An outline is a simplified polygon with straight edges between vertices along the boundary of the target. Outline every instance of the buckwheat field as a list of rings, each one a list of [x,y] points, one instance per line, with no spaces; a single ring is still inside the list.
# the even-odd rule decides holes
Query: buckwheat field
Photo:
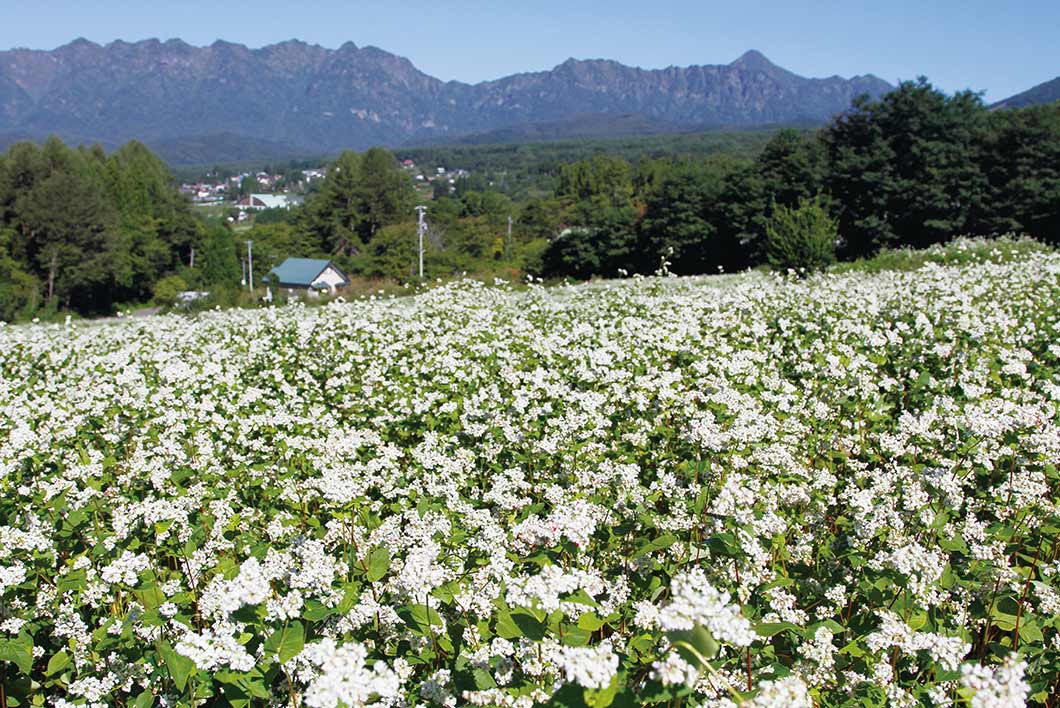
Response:
[[[0,698],[6,706],[520,706],[1008,706],[1056,703],[1060,674],[1060,516],[1056,502],[1060,453],[1060,255],[1044,253],[908,272],[828,274],[803,279],[757,274],[692,279],[657,277],[554,288],[458,283],[406,298],[106,322],[0,328]]]

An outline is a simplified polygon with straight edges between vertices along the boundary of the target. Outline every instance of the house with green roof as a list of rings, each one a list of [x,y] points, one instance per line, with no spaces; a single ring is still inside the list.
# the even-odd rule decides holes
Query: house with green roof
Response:
[[[329,260],[324,259],[289,258],[273,269],[263,280],[266,284],[290,291],[301,290],[315,296],[322,291],[334,292],[336,289],[348,286],[349,282],[345,275]]]

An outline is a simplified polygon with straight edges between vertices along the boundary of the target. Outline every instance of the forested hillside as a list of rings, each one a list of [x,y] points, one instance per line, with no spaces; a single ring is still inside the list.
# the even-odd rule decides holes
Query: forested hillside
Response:
[[[10,319],[45,307],[71,309],[85,313],[109,313],[116,302],[145,299],[157,279],[180,268],[203,241],[203,228],[194,218],[189,205],[174,190],[167,167],[140,143],[130,143],[109,155],[99,148],[70,149],[57,139],[50,139],[42,146],[21,142],[0,159],[0,317]]]
[[[1060,105],[990,112],[974,93],[945,94],[923,81],[906,83],[880,100],[861,99],[819,132],[779,131],[758,151],[735,149],[714,154],[644,155],[632,160],[604,151],[549,168],[548,178],[531,191],[510,176],[539,159],[519,148],[491,148],[481,159],[495,167],[511,154],[512,173],[492,167],[436,184],[426,213],[425,276],[431,278],[462,274],[590,278],[667,270],[687,274],[747,268],[765,263],[800,265],[789,249],[803,226],[813,231],[814,266],[871,255],[883,248],[932,245],[962,234],[1027,233],[1045,242],[1060,242]],[[236,236],[225,221],[200,219],[174,189],[167,168],[141,144],[132,143],[107,156],[101,149],[71,149],[52,139],[44,145],[17,144],[0,161],[0,317],[9,320],[66,309],[89,315],[112,312],[116,304],[158,298],[158,284],[211,290],[216,304],[231,303],[241,275]],[[375,149],[341,154],[300,208],[262,214],[237,239],[255,242],[254,282],[288,256],[332,258],[348,275],[407,283],[418,280],[415,204],[425,199],[390,151]],[[430,150],[416,156],[430,161]]]

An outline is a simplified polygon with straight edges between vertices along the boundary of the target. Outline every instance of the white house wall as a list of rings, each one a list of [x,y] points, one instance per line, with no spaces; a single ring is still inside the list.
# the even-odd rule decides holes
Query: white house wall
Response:
[[[333,289],[345,282],[344,281],[344,277],[333,267],[329,266],[315,279],[313,285],[322,284],[326,285],[329,289]]]

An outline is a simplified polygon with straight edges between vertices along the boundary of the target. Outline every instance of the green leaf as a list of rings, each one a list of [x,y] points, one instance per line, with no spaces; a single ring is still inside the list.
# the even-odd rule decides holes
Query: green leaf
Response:
[[[33,658],[32,652],[33,646],[33,639],[23,631],[16,638],[0,640],[0,660],[15,663],[21,672],[28,675],[32,672]]]
[[[398,614],[408,627],[422,636],[427,637],[432,636],[433,632],[431,629],[431,625],[440,626],[444,624],[439,614],[434,610],[422,604],[417,604],[402,607],[397,612]]]
[[[179,691],[184,691],[189,677],[196,670],[196,666],[191,659],[176,652],[170,644],[166,642],[161,642],[159,646],[159,651],[176,686]]]
[[[491,674],[487,671],[481,668],[475,668],[472,672],[474,683],[478,690],[484,690],[496,688],[497,684]]]
[[[150,611],[155,610],[163,604],[166,600],[166,595],[157,584],[153,582],[141,589],[135,590],[134,594],[146,611]]]
[[[577,624],[579,628],[590,632],[597,631],[607,623],[591,612],[587,612],[579,618]]]
[[[512,620],[521,632],[520,636],[524,636],[534,641],[540,641],[546,636],[546,626],[529,613],[521,608],[511,611],[511,616]]]
[[[1022,618],[1019,630],[1019,635],[1022,641],[1029,643],[1039,643],[1043,641],[1044,637],[1041,629],[1036,622],[1029,618]]]
[[[650,541],[638,549],[637,555],[645,555],[649,553],[665,550],[678,541],[677,537],[672,534],[664,534]]]
[[[304,627],[300,621],[293,621],[283,628],[274,632],[265,640],[264,648],[267,655],[278,655],[280,664],[284,664],[303,650],[305,638]]]
[[[600,604],[595,600],[583,589],[580,588],[579,589],[563,598],[566,601],[584,605],[591,607],[598,608]]]
[[[1016,616],[1002,611],[995,606],[990,613],[993,623],[1001,630],[1005,632],[1013,631],[1016,627],[1017,620]]]
[[[793,631],[801,634],[802,630],[799,626],[789,622],[779,622],[775,623],[761,623],[754,629],[759,636],[767,637],[771,637],[785,631]]]
[[[236,684],[226,684],[222,686],[222,690],[224,697],[232,708],[248,708],[252,702],[252,697],[246,688]]]
[[[133,703],[136,708],[152,708],[154,701],[154,696],[149,688],[139,694]]]
[[[698,625],[690,630],[677,630],[668,632],[667,636],[684,659],[693,666],[702,668],[704,664],[703,659],[711,659],[719,652],[719,645],[708,629]]]
[[[655,645],[656,641],[653,635],[649,634],[642,634],[630,638],[627,644],[627,653],[633,658],[641,659],[654,656],[655,652]]]
[[[335,610],[315,600],[310,600],[305,603],[305,608],[301,615],[305,620],[312,621],[319,621],[325,619],[335,613]]]
[[[586,646],[592,637],[590,632],[575,625],[567,624],[561,624],[562,634],[562,642],[569,646]]]
[[[391,561],[389,550],[386,547],[380,546],[373,549],[369,557],[367,576],[368,580],[374,582],[379,580],[384,577],[389,569]]]
[[[583,699],[586,705],[590,708],[608,708],[612,703],[620,687],[620,680],[618,674],[616,674],[608,687],[601,689],[585,689],[583,692]]]
[[[523,636],[522,630],[515,622],[510,612],[503,610],[499,610],[496,614],[496,630],[499,637],[506,639],[517,639]]]
[[[71,658],[65,651],[61,650],[49,659],[45,673],[46,676],[51,676],[60,672],[71,663]]]
[[[586,708],[586,704],[583,691],[576,684],[570,683],[565,683],[559,690],[554,693],[549,701],[546,705],[551,708]]]
[[[61,595],[66,592],[83,590],[87,585],[87,578],[85,569],[78,569],[70,572],[65,575],[56,582],[56,590],[57,594]]]

